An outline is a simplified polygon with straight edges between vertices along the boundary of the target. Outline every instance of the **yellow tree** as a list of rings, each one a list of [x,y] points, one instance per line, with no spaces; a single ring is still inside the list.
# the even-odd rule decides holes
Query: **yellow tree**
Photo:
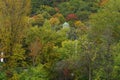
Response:
[[[100,0],[100,4],[99,2],[100,6],[104,6],[109,0]]]
[[[24,36],[25,38],[25,32],[27,31],[25,31],[29,25],[28,24],[26,18],[27,15],[29,14],[30,0],[0,0],[0,51],[3,51],[6,57],[6,62],[10,64],[11,67],[16,66],[14,65],[15,63],[17,67],[17,62],[22,60],[24,56],[23,55],[25,51],[24,50],[22,47],[22,43]]]

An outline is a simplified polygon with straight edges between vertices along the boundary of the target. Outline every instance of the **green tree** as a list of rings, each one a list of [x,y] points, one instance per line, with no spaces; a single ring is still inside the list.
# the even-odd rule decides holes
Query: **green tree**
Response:
[[[48,72],[44,69],[44,65],[40,64],[38,66],[34,67],[28,68],[28,70],[23,72],[19,74],[19,79],[17,80],[49,80],[49,78],[48,73],[50,72]]]
[[[89,36],[93,39],[91,40],[95,42],[97,46],[101,47],[101,49],[99,53],[103,55],[98,58],[103,62],[105,63],[100,64],[102,68],[101,71],[102,71],[102,75],[105,74],[103,75],[107,75],[103,77],[103,76],[101,76],[102,78],[108,80],[113,79],[113,78],[112,74],[114,65],[113,66],[114,62],[114,56],[113,58],[114,54],[113,55],[112,50],[111,48],[114,43],[118,42],[120,37],[117,35],[120,35],[119,31],[120,29],[119,24],[120,26],[119,22],[120,24],[120,15],[119,11],[120,7],[119,5],[120,1],[118,0],[109,0],[107,4],[100,8],[102,9],[97,13],[92,15],[91,20],[91,28],[90,32],[91,31]],[[106,67],[104,66],[107,65]]]
[[[73,13],[77,15],[80,20],[84,21],[88,20],[90,14],[93,13],[97,12],[99,5],[98,7],[98,2],[95,0],[86,0],[88,1],[84,0],[71,0],[67,2],[64,2],[57,6],[60,8],[60,11],[65,17],[69,14],[73,14]]]
[[[120,42],[118,42],[118,43],[113,45],[112,47],[113,51],[112,51],[114,55],[114,63],[115,61],[114,65],[113,74],[113,79],[119,80],[120,76],[119,77],[120,71],[120,62],[119,64],[120,60]]]
[[[119,20],[120,16],[119,10],[120,6],[119,5],[120,1],[118,0],[112,1],[114,0],[110,0],[97,14],[93,14],[91,17],[91,27],[92,25],[91,30],[92,36],[96,36],[94,37],[98,38],[98,36],[105,39],[107,41],[115,40],[117,41],[119,40],[119,36],[118,36],[120,33],[119,34],[120,26],[119,27],[120,18]]]
[[[6,58],[6,62],[7,68],[9,65],[9,69],[11,67],[15,67],[19,65],[20,67],[19,63],[20,65],[21,60],[24,60],[24,49],[22,47],[23,38],[25,37],[26,30],[28,26],[29,26],[27,22],[26,17],[28,14],[30,10],[29,11],[30,4],[30,0],[20,0],[22,1],[16,0],[1,0],[0,3],[0,32],[1,32],[0,36],[1,52],[2,50],[5,54]]]
[[[31,14],[36,14],[36,12],[40,10],[40,6],[42,5],[46,5],[51,6],[53,2],[52,0],[31,0],[32,9]]]

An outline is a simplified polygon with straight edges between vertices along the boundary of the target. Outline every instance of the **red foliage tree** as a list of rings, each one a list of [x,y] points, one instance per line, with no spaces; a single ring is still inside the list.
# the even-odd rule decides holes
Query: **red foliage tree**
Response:
[[[71,20],[77,20],[78,18],[76,14],[68,14],[66,18],[68,21]]]

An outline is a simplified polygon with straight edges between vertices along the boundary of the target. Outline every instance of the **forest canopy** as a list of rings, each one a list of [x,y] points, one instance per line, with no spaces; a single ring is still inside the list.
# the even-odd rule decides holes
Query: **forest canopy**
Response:
[[[120,4],[120,0],[0,0],[0,80],[119,80],[120,78]]]

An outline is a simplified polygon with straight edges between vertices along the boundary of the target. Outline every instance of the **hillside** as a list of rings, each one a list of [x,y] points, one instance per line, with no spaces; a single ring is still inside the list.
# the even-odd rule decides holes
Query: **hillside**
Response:
[[[0,80],[120,80],[120,4],[120,0],[0,0]]]

